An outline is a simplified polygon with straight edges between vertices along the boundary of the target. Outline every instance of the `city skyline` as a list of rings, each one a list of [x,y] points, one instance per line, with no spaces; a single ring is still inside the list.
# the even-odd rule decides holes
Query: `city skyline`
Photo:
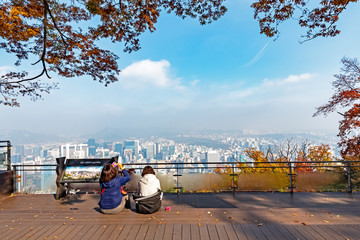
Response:
[[[155,129],[160,131],[228,130],[251,129],[257,131],[291,132],[316,130],[337,132],[339,116],[335,113],[327,117],[312,117],[316,107],[327,102],[332,93],[331,83],[334,79],[333,74],[339,73],[341,57],[347,56],[352,58],[360,55],[357,40],[360,34],[356,23],[360,6],[354,4],[343,14],[339,24],[342,33],[334,38],[315,39],[301,44],[297,43],[304,31],[293,21],[278,25],[282,35],[275,41],[260,35],[257,23],[253,18],[250,1],[229,1],[227,5],[229,10],[225,16],[210,25],[202,26],[193,19],[182,20],[171,15],[163,15],[155,26],[158,30],[153,33],[146,33],[141,37],[142,49],[130,55],[121,52],[121,47],[102,42],[120,55],[119,64],[122,70],[118,77],[119,81],[106,87],[85,77],[76,79],[64,79],[54,76],[48,81],[59,81],[59,89],[54,91],[49,95],[44,94],[44,100],[33,102],[23,98],[21,108],[0,107],[2,115],[0,130],[23,130],[36,133],[75,136],[97,132],[104,128],[137,129]],[[15,69],[13,57],[1,51],[0,68],[0,75],[11,69]],[[25,64],[24,68],[33,73],[37,70]]]

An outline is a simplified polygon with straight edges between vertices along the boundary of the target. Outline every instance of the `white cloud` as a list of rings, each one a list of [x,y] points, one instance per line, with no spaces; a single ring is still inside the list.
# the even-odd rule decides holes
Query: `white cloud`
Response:
[[[201,81],[199,80],[194,80],[190,82],[190,84],[193,88],[194,87]]]
[[[146,87],[153,86],[160,88],[173,88],[182,89],[185,87],[181,86],[180,79],[172,77],[170,73],[170,69],[171,65],[167,60],[156,61],[152,61],[148,59],[146,60],[138,61],[125,68],[119,75],[119,80],[121,84],[127,88],[142,88]]]
[[[289,75],[287,78],[279,80],[273,80],[265,79],[263,83],[263,86],[270,87],[272,86],[277,87],[287,85],[295,84],[303,82],[313,78],[317,75],[316,74],[304,73],[305,74],[295,75]]]

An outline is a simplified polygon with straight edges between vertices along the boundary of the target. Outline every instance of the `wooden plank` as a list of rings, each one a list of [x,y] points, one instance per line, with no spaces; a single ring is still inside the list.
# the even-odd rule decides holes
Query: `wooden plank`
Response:
[[[217,227],[213,224],[206,224],[208,230],[209,236],[210,239],[213,240],[219,240],[219,238],[216,228]]]
[[[49,226],[51,227],[38,238],[41,239],[46,239],[48,235],[52,234],[52,233],[58,229],[61,225],[55,225],[53,226]]]
[[[81,237],[81,239],[85,239],[86,240],[92,237],[92,236],[100,227],[100,225],[92,225],[90,229]]]
[[[242,226],[243,230],[247,238],[247,239],[252,240],[256,240],[257,238],[255,234],[250,227],[250,224],[245,224],[243,225]]]
[[[305,239],[316,239],[323,240],[323,237],[318,234],[315,230],[308,225],[307,226],[295,225],[292,227],[299,232]]]
[[[290,239],[286,237],[286,233],[287,235],[288,233],[287,231],[284,235],[278,228],[277,229],[275,225],[271,224],[265,224],[264,226],[268,228],[275,237],[276,239],[281,240],[285,240]]]
[[[40,239],[40,237],[42,238],[41,236],[45,234],[49,229],[53,227],[54,226],[48,225],[46,225],[37,232],[36,233],[31,235],[32,236],[26,239]]]
[[[191,235],[189,236],[192,236],[188,239],[200,239],[200,234],[199,225],[197,224],[191,224],[190,227]]]
[[[148,228],[146,235],[144,239],[147,240],[151,240],[155,239],[155,236],[157,225],[149,225]]]
[[[216,225],[216,229],[220,240],[229,240],[228,236],[225,230],[224,225],[222,225],[216,224],[215,227]]]
[[[336,230],[335,226],[331,225],[317,225],[320,227],[325,231],[332,235],[337,239],[347,239],[346,235],[345,235],[341,232]]]
[[[137,234],[135,238],[137,240],[141,240],[145,239],[147,234],[148,228],[149,226],[144,224],[142,226],[141,224]]]
[[[258,240],[259,239],[266,239],[266,238],[262,231],[261,230],[262,226],[258,226],[257,224],[250,224],[250,227],[251,229],[254,233]]]
[[[272,225],[275,227],[284,235],[286,239],[297,239],[298,234],[297,232],[295,237],[292,233],[295,230],[287,228],[283,225]]]
[[[182,235],[181,233],[182,239],[191,239],[191,229],[190,224],[182,224]],[[196,238],[199,239],[199,238],[200,237]]]
[[[84,225],[75,225],[77,226],[73,226],[75,227],[69,232],[68,233],[66,236],[67,239],[74,239],[82,229],[83,227],[84,229]]]
[[[58,228],[54,229],[56,230],[52,232],[48,232],[42,237],[49,239],[55,239],[55,236],[57,239],[58,234],[59,234],[64,231],[65,231],[67,227],[64,225],[58,225]]]
[[[132,226],[133,225],[124,225],[124,226],[120,234],[117,239],[124,240],[122,239],[127,239],[128,236],[131,230]]]
[[[163,239],[165,240],[169,240],[172,239],[173,236],[174,224],[166,224],[165,227],[164,235]]]
[[[347,234],[347,236],[351,236],[349,238],[358,240],[360,239],[360,235],[358,231],[354,226],[350,225],[351,226],[347,225],[335,225],[335,227],[336,227],[340,230]]]
[[[261,226],[258,226],[258,228],[263,234],[267,239],[277,239],[273,233],[266,227],[266,224],[265,224]]]
[[[120,235],[123,230],[124,226],[125,225],[116,225],[114,229],[111,233],[108,239],[117,239]]]
[[[232,240],[237,239],[239,238],[237,236],[234,229],[231,224],[225,224],[224,227],[224,229],[227,235],[228,239]]]
[[[323,229],[316,225],[309,225],[310,228],[304,228],[307,230],[315,237],[319,238],[317,239],[323,239],[321,238],[328,240],[336,240],[333,236],[324,231]],[[317,235],[311,231],[310,230],[310,229],[314,229],[318,235]]]
[[[78,233],[74,235],[73,240],[79,240],[90,230],[92,226],[90,225],[84,225],[84,227],[80,229],[79,229]]]
[[[102,225],[96,230],[97,231],[93,233],[95,234],[91,234],[93,235],[88,238],[91,240],[91,239],[96,240],[101,238],[104,236],[102,236],[106,229],[107,227],[108,229],[109,225]]]
[[[154,239],[159,240],[163,239],[164,237],[165,225],[158,225],[156,229],[155,235]]]
[[[38,226],[31,228],[33,230],[28,229],[30,230],[21,236],[16,239],[19,240],[27,239],[32,236],[36,234],[38,232],[42,230],[40,229],[42,229],[46,226]]]
[[[116,227],[116,225],[109,225],[104,229],[106,230],[102,233],[101,238],[102,239],[110,239],[110,237]]]
[[[202,225],[198,225],[199,227],[200,239],[203,240],[208,240],[210,239],[208,230],[206,224]]]
[[[6,230],[2,232],[1,237],[2,235],[1,239],[16,239],[21,236],[25,234],[29,229],[29,227],[27,226],[23,226],[19,227],[18,226],[14,227],[11,227],[5,228]]]
[[[68,225],[65,230],[65,231],[62,232],[57,235],[58,239],[70,239],[66,236],[70,236],[75,229],[76,229],[76,225],[70,225],[70,226]]]
[[[291,225],[283,225],[282,227],[286,228],[293,236],[294,237],[296,238],[294,239],[307,239],[304,236]]]
[[[138,235],[141,225],[137,224],[133,224],[135,225],[132,225],[132,227],[126,239],[127,240],[135,240],[137,235]]]
[[[242,226],[243,225],[237,224],[235,224],[232,226],[236,234],[238,239],[241,240],[245,240],[249,239],[246,234]]]
[[[174,224],[173,233],[173,238],[171,239],[176,240],[181,240],[182,238],[182,224]]]

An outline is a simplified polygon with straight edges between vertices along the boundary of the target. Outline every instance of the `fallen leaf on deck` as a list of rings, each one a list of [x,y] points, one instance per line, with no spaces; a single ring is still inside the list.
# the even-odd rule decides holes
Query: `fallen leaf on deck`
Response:
[[[8,228],[11,230],[13,230],[13,228]]]
[[[177,212],[175,213],[179,215],[181,213]]]
[[[234,217],[229,217],[229,219],[234,219]]]
[[[259,223],[258,226],[263,226],[263,223]]]
[[[224,214],[227,214],[227,212],[224,212]]]
[[[314,217],[314,215],[310,215],[310,217]]]
[[[34,218],[38,217],[38,215],[34,215]]]
[[[198,226],[202,226],[202,224],[200,223],[198,223]]]
[[[326,220],[322,220],[324,221],[323,222],[328,223],[330,222]]]
[[[121,226],[119,229],[118,227],[118,230],[122,230]]]
[[[151,217],[154,219],[157,217],[153,216]]]
[[[63,222],[63,226],[64,225],[67,223]]]
[[[292,214],[292,216],[296,216],[298,214]]]
[[[161,222],[159,222],[159,225],[163,223]]]
[[[299,223],[300,222],[296,220],[296,221],[293,222]]]
[[[301,222],[303,223],[301,224],[306,226],[307,224],[305,222]]]

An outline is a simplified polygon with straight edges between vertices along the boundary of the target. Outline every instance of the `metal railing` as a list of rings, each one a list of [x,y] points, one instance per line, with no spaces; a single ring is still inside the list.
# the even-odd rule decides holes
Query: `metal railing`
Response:
[[[209,191],[228,192],[247,191],[283,191],[293,193],[296,188],[299,191],[307,191],[301,188],[301,181],[308,178],[316,176],[318,180],[330,175],[336,175],[334,183],[329,182],[332,191],[343,191],[351,193],[352,191],[360,189],[360,161],[302,162],[296,162],[213,162],[191,163],[178,162],[170,163],[140,163],[122,164],[128,169],[132,168],[141,173],[142,168],[147,165],[152,166],[157,173],[157,176],[167,176],[171,187],[167,191],[179,193],[184,192]],[[44,191],[49,184],[55,185],[56,173],[56,164],[44,165],[34,165],[19,164],[13,165],[14,179],[14,192],[26,192],[31,193],[41,181],[40,191]],[[259,181],[267,176],[267,181],[271,182],[273,177],[277,177],[281,183],[278,188],[277,186],[267,189],[250,188],[245,188],[243,184]],[[310,185],[311,191],[325,191],[330,187],[316,187],[310,178]],[[212,186],[207,186],[199,190],[199,186],[206,183],[213,181],[214,189],[210,189]],[[192,183],[198,190],[191,190]],[[220,187],[219,182],[224,182]]]

